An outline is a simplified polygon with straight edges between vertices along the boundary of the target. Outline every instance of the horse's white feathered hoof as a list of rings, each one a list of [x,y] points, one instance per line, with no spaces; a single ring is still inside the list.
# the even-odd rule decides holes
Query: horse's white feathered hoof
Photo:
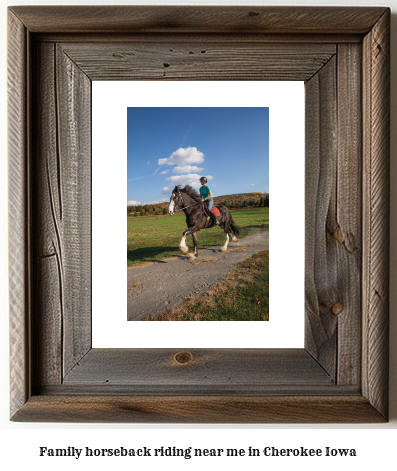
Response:
[[[183,255],[186,255],[188,252],[189,251],[188,247],[180,247],[180,250]]]
[[[238,242],[238,240],[233,234],[232,238],[232,242]]]
[[[223,247],[222,246],[220,250],[223,252],[226,252],[227,250],[227,248]]]

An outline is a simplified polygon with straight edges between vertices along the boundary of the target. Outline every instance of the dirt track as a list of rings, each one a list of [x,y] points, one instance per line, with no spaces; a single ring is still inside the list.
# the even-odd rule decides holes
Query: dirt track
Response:
[[[241,239],[236,243],[229,243],[227,252],[220,252],[220,245],[199,251],[199,256],[194,262],[187,256],[181,256],[176,258],[163,260],[147,265],[127,270],[127,317],[129,321],[136,321],[141,320],[150,315],[158,315],[169,309],[177,308],[184,303],[186,297],[194,296],[198,297],[219,284],[234,267],[239,262],[262,250],[269,249],[269,230],[261,233]]]

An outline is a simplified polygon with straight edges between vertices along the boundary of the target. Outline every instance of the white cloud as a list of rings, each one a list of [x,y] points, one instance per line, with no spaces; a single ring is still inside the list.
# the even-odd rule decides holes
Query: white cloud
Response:
[[[161,174],[166,174],[170,171],[168,170],[164,170],[166,171],[161,172]]]
[[[251,184],[248,186],[255,186],[255,184]]]
[[[148,161],[147,164],[148,166],[150,163],[150,161]]]
[[[204,160],[204,155],[202,152],[198,151],[196,147],[190,147],[186,148],[180,148],[172,153],[170,157],[161,159],[158,160],[158,165],[182,165],[180,166],[195,164],[201,164]]]
[[[132,200],[128,201],[127,202],[127,206],[134,206],[142,204],[138,201]]]
[[[198,174],[187,174],[185,175],[180,175],[172,176],[168,178],[166,178],[166,181],[168,181],[173,185],[183,185],[181,186],[190,185],[196,189],[200,188],[201,185],[199,180],[201,176]],[[207,175],[207,180],[212,180],[214,176]],[[165,194],[164,191],[163,194]]]
[[[200,168],[196,166],[191,166],[187,165],[185,166],[178,166],[174,167],[173,172],[174,173],[180,173],[178,174],[184,173],[199,172],[203,170],[204,170],[204,168]]]
[[[172,188],[168,186],[169,187],[163,187],[161,191],[162,194],[166,195],[171,196],[171,195],[173,188]]]

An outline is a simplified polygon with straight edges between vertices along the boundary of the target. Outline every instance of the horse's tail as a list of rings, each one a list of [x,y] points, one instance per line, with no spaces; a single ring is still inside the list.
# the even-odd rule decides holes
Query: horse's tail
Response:
[[[231,221],[230,228],[232,231],[234,235],[238,237],[242,233],[243,229],[243,228],[235,224],[234,220],[232,219]]]

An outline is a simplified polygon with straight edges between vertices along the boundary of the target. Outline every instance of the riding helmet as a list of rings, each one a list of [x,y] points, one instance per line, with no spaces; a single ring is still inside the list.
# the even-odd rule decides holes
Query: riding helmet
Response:
[[[204,176],[200,178],[200,182],[203,181],[206,183],[207,183],[207,178]]]

